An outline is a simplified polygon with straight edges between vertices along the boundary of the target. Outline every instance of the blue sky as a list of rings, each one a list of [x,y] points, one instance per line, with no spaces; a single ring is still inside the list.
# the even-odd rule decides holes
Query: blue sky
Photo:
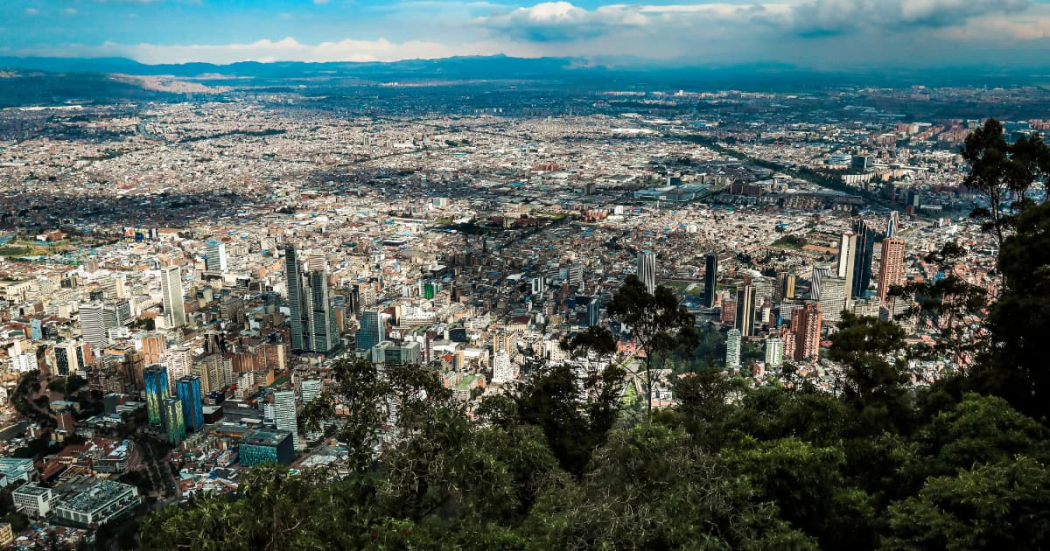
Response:
[[[656,0],[635,4],[582,0],[522,3],[490,1],[420,0],[390,1],[362,0],[0,0],[0,55],[40,55],[76,57],[125,56],[147,63],[215,62],[222,63],[245,60],[363,61],[445,57],[454,55],[571,56],[607,63],[622,58],[647,58],[693,64],[729,64],[759,62],[782,62],[821,68],[935,66],[977,63],[1043,66],[1050,53],[1050,4],[1028,0],[776,0],[771,2]]]

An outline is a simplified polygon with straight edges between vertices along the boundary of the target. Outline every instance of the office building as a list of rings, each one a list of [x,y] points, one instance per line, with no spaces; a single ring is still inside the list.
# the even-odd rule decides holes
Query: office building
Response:
[[[295,459],[295,451],[293,443],[293,435],[287,431],[279,430],[264,430],[260,429],[248,433],[240,440],[238,448],[238,459],[242,466],[250,467],[266,463],[289,464]]]
[[[878,296],[880,300],[885,301],[892,286],[903,284],[904,268],[905,240],[894,237],[883,240],[878,287]]]
[[[783,362],[784,346],[784,341],[779,338],[775,337],[766,340],[765,347],[765,362],[767,366],[773,368],[781,366]]]
[[[48,516],[54,507],[56,499],[51,488],[44,487],[32,484],[25,484],[16,489],[12,493],[12,497],[15,508],[17,511],[32,518],[42,518]]]
[[[877,235],[875,231],[869,227],[863,219],[858,218],[853,224],[853,231],[856,235],[856,246],[854,254],[853,280],[851,286],[852,297],[859,299],[865,298],[872,279],[873,253]]]
[[[750,278],[746,278],[743,286],[738,290],[737,299],[737,303],[736,328],[740,330],[742,337],[748,337],[754,335],[755,329],[755,323],[757,291]]]
[[[820,338],[823,320],[821,310],[818,304],[814,302],[809,302],[804,306],[795,310],[792,314],[791,330],[795,337],[794,354],[794,359],[801,361],[815,359],[819,357]]]
[[[848,282],[845,278],[829,277],[822,280],[820,298],[819,302],[823,317],[824,323],[836,323],[842,320],[842,310],[852,310],[847,292],[848,286]]]
[[[181,270],[178,266],[170,266],[164,268],[161,273],[162,299],[165,316],[169,327],[178,328],[186,325],[186,319]]]
[[[787,272],[778,272],[777,277],[776,286],[774,290],[774,302],[778,303],[784,300],[795,299],[795,288],[796,278],[795,274]]]
[[[396,343],[389,341],[382,341],[370,349],[371,359],[373,363],[389,365],[417,365],[421,363],[421,348],[419,343],[414,341]]]
[[[322,263],[319,269],[311,270],[307,277],[307,284],[304,290],[309,302],[307,325],[310,334],[303,339],[309,351],[328,355],[338,351],[343,346],[338,333],[330,299],[326,272]]]
[[[599,325],[600,321],[600,307],[599,296],[593,296],[587,304],[587,323],[588,327],[593,327]]]
[[[361,313],[360,327],[356,334],[356,340],[355,348],[358,350],[368,350],[379,343],[385,340],[385,330],[379,310],[367,310]]]
[[[188,375],[178,379],[176,383],[176,394],[182,405],[182,409],[184,420],[184,425],[187,431],[197,432],[204,426],[203,411],[203,406],[200,377]]]
[[[278,391],[273,393],[274,403],[274,422],[277,429],[291,433],[292,437],[293,448],[298,450],[300,445],[298,434],[297,413],[295,395],[293,391]]]
[[[83,341],[91,345],[92,349],[102,351],[108,343],[107,330],[104,312],[104,306],[100,303],[86,303],[79,306],[79,318]]]
[[[887,224],[887,228],[886,232],[884,236],[885,239],[896,237],[897,232],[899,223],[898,217],[898,213],[895,211],[891,211],[888,218]]]
[[[715,303],[715,299],[717,291],[718,265],[718,258],[716,254],[712,252],[707,254],[705,260],[705,274],[704,278],[705,286],[703,299],[705,308],[713,308]]]
[[[101,526],[135,511],[141,504],[141,499],[135,486],[106,479],[83,476],[67,482],[63,487],[63,492],[67,494],[55,508],[57,517],[66,523],[85,528]]]
[[[811,300],[818,301],[821,299],[821,291],[823,283],[826,279],[832,277],[831,267],[826,265],[815,265],[812,270],[810,296]]]
[[[54,350],[55,354],[55,363],[58,376],[67,376],[86,369],[92,359],[91,348],[89,344],[72,341],[64,341],[56,345]]]
[[[308,311],[306,295],[303,285],[303,276],[296,249],[292,246],[288,246],[285,250],[285,264],[288,300],[290,312],[291,346],[293,352],[301,352],[306,351],[309,345],[307,335],[309,326]]]
[[[648,293],[654,294],[656,286],[656,258],[655,253],[645,251],[638,254],[637,271],[637,276],[644,285]]]
[[[209,240],[207,243],[207,248],[205,260],[206,270],[213,272],[225,272],[227,269],[227,262],[226,245],[218,240]]]
[[[301,399],[304,404],[309,403],[320,397],[323,391],[323,383],[322,379],[316,378],[312,378],[308,379],[303,379],[300,383],[300,393]]]
[[[159,365],[154,365],[146,368],[143,373],[145,387],[148,417],[151,424],[157,426],[163,426],[163,414],[162,409],[164,400],[170,396],[169,389],[169,382],[166,367]]]
[[[178,445],[185,438],[186,432],[186,427],[182,404],[179,398],[173,397],[168,397],[162,401],[162,417],[164,430],[167,435],[169,444]]]
[[[839,253],[836,276],[840,279],[844,280],[845,284],[846,303],[845,308],[850,310],[850,300],[852,297],[852,290],[854,279],[858,237],[856,233],[851,231],[843,233],[840,240]]]
[[[741,362],[741,352],[742,338],[741,331],[737,329],[732,329],[728,331],[727,338],[726,366],[730,368],[735,368],[740,366]]]
[[[514,379],[513,368],[508,353],[504,350],[494,353],[492,364],[492,382],[497,383],[504,383]]]

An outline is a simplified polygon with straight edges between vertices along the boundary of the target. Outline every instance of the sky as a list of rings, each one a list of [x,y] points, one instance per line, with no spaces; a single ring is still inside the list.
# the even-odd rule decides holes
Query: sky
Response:
[[[241,61],[388,61],[499,54],[517,57],[571,57],[600,64],[641,63],[719,66],[758,63],[785,63],[812,69],[907,68],[982,65],[1009,67],[1045,67],[1050,59],[1050,0],[779,0],[772,2],[657,0],[632,5],[584,0],[525,3],[437,0],[0,0],[0,56],[126,57],[148,64],[197,62],[226,63]]]

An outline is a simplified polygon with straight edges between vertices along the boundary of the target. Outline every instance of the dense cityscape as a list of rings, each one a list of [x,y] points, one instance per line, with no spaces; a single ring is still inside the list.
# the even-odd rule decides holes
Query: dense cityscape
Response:
[[[290,82],[117,76],[101,81],[117,91],[77,90],[79,77],[12,66],[0,75],[14,89],[24,79],[44,79],[75,91],[38,99],[12,94],[0,110],[0,404],[0,546],[138,549],[142,523],[200,501],[248,495],[252,476],[267,469],[335,484],[405,451],[426,430],[412,424],[418,399],[442,398],[473,427],[502,427],[491,406],[536,395],[540,382],[565,365],[579,411],[598,400],[615,411],[611,434],[651,423],[688,433],[691,421],[667,421],[696,404],[687,382],[711,373],[730,389],[705,407],[711,411],[793,391],[846,408],[858,398],[857,357],[892,366],[902,396],[921,397],[983,363],[990,316],[1005,287],[999,251],[1017,229],[996,218],[1046,200],[1040,163],[1025,188],[990,195],[968,155],[969,138],[991,127],[1006,148],[1036,142],[1050,127],[1050,94],[1044,86],[852,85],[755,89],[667,87],[653,81],[586,82],[302,79]],[[681,540],[716,549],[715,540],[572,539],[562,532],[517,548],[679,548]],[[838,525],[839,540],[787,514],[786,528],[756,546],[854,548]],[[352,394],[364,365],[380,380],[397,380],[411,366],[434,384],[405,396]],[[673,297],[674,328],[632,314],[632,302]],[[899,339],[888,349],[851,348],[849,337],[866,323]],[[1012,410],[1033,437],[1032,447],[1005,447],[1003,453],[1045,457],[1046,428]],[[801,416],[773,437],[818,451],[833,449],[811,440]],[[361,529],[383,548],[432,548],[410,540],[382,540],[396,525]],[[450,540],[433,548],[497,548],[496,540]],[[882,539],[887,548],[942,548],[937,541]],[[835,511],[876,506],[835,496]],[[546,436],[563,470],[576,474],[549,432]],[[718,545],[746,547],[756,542],[724,533]],[[417,533],[434,514],[449,523],[460,511],[420,514]],[[272,540],[268,548],[309,548],[295,539]],[[950,548],[994,548],[994,538]],[[613,339],[611,347],[586,344],[595,335]],[[920,512],[893,510],[891,524]],[[887,493],[882,508],[906,500]],[[946,404],[932,418],[949,423]],[[357,435],[365,417],[375,424]],[[804,518],[834,516],[823,509]]]

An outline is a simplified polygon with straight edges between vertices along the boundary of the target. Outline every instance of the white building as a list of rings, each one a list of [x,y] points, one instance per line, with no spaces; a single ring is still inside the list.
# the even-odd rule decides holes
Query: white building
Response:
[[[186,325],[186,317],[181,275],[181,269],[177,266],[171,266],[163,269],[161,273],[162,299],[165,315],[169,327],[174,328],[181,327]]]
[[[782,366],[783,361],[784,341],[779,338],[771,338],[766,341],[765,350],[765,362],[767,366],[773,368]]]
[[[514,379],[514,371],[507,351],[500,351],[493,356],[492,367],[493,376],[492,381],[495,383],[502,383],[510,381]]]
[[[55,498],[50,488],[43,487],[32,484],[26,484],[13,491],[12,495],[13,501],[17,511],[31,517],[40,518],[48,516],[51,512],[54,506]]]
[[[740,357],[741,355],[741,342],[742,334],[740,330],[736,329],[732,329],[728,331],[727,340],[726,366],[732,368],[739,367],[741,363]]]
[[[278,391],[274,393],[274,422],[277,429],[287,431],[291,433],[293,437],[293,447],[300,450],[300,443],[298,427],[295,394],[293,391]]]

